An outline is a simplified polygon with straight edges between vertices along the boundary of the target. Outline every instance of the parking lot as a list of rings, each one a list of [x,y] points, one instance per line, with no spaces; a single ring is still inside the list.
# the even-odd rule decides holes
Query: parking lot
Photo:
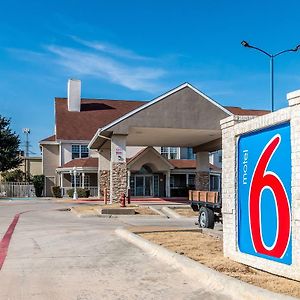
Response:
[[[28,201],[0,201],[0,232],[2,239],[16,214],[23,212],[20,217],[11,236],[7,254],[0,272],[0,299],[166,299],[200,299],[205,296],[205,299],[221,299],[212,291],[208,291],[173,268],[160,262],[144,253],[139,249],[124,241],[115,235],[114,230],[119,227],[128,226],[151,226],[155,225],[170,226],[195,227],[193,219],[173,220],[161,217],[135,217],[105,218],[94,217],[88,218],[79,218],[64,209],[71,206],[66,203],[57,203],[50,200]],[[4,249],[2,248],[0,254],[3,260]]]

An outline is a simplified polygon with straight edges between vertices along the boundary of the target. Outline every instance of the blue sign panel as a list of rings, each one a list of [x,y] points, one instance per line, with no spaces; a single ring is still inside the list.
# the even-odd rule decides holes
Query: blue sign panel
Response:
[[[280,125],[241,136],[238,143],[238,245],[241,252],[290,265],[292,263],[291,222],[291,154],[290,123],[285,123]]]

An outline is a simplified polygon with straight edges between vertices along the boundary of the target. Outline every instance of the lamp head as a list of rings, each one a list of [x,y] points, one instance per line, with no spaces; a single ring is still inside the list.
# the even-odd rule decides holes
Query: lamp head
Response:
[[[243,46],[246,47],[250,47],[249,43],[244,40],[241,42],[242,47]]]

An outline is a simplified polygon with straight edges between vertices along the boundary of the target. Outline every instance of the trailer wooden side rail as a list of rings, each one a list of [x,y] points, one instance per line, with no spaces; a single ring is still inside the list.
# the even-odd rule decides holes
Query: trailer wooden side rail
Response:
[[[189,193],[189,200],[191,206],[194,211],[199,211],[199,227],[204,228],[214,228],[215,222],[221,222],[222,218],[221,207],[222,209],[221,200],[221,196],[219,192],[208,191],[190,190]]]

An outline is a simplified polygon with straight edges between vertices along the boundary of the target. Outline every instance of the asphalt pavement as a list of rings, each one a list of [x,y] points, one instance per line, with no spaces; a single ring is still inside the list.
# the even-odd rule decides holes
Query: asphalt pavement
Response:
[[[2,268],[0,272],[0,299],[77,299],[207,299],[225,299],[213,291],[205,289],[198,281],[192,281],[178,270],[157,260],[131,244],[118,237],[114,232],[116,228],[132,226],[171,226],[195,228],[194,219],[169,219],[162,217],[137,217],[101,218],[97,217],[79,218],[69,211],[65,210],[72,205],[65,203],[57,203],[51,200],[6,201],[0,200],[0,238],[2,242],[0,246],[0,256],[4,259]],[[21,213],[13,231],[11,225],[15,216]],[[4,247],[10,237],[6,254]]]

